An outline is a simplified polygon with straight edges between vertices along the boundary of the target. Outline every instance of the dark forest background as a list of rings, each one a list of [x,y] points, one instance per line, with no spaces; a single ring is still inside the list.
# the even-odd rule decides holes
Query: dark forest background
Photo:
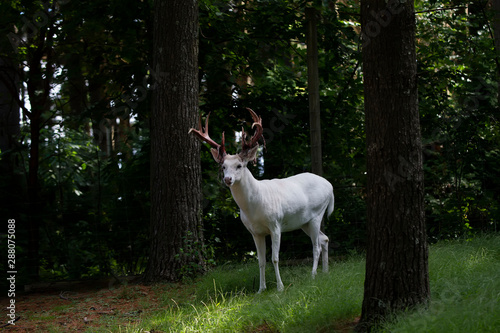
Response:
[[[148,258],[148,231],[150,208],[150,160],[155,153],[150,148],[149,130],[151,94],[169,75],[152,66],[152,1],[146,0],[74,1],[2,1],[1,5],[0,46],[0,215],[5,227],[1,236],[0,251],[7,254],[6,233],[7,219],[16,219],[17,258],[20,269],[30,271],[30,250],[39,253],[38,279],[78,279],[106,275],[136,275],[144,272]],[[319,14],[318,37],[323,165],[324,176],[335,186],[336,210],[324,226],[336,256],[365,248],[365,196],[366,172],[361,47],[371,36],[361,36],[359,3],[355,1],[255,1],[201,0],[199,4],[199,55],[200,115],[211,113],[211,136],[218,141],[225,130],[228,153],[235,153],[239,147],[236,132],[251,125],[246,106],[255,110],[263,119],[267,147],[252,173],[259,179],[291,176],[311,169],[306,56],[306,8],[314,6]],[[496,44],[500,28],[490,1],[417,1],[417,50],[420,112],[424,155],[426,214],[429,241],[470,237],[482,231],[497,231],[500,218],[499,55]],[[204,245],[186,243],[186,251],[202,251],[211,264],[255,259],[253,239],[239,219],[239,211],[228,189],[221,184],[218,168],[206,147],[202,147]],[[298,259],[310,256],[310,239],[299,231],[283,235],[281,258]],[[387,174],[387,182],[397,182],[407,176],[412,166],[402,164],[397,174]],[[384,28],[384,18],[374,11],[373,22]]]

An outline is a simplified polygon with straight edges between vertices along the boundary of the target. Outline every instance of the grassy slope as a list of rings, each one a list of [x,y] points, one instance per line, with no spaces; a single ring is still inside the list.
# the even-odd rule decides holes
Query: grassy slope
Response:
[[[329,274],[319,274],[314,280],[310,278],[310,266],[282,267],[282,278],[287,289],[282,293],[276,292],[272,283],[275,279],[271,264],[268,268],[268,290],[260,295],[254,294],[258,284],[258,269],[257,264],[220,267],[206,276],[198,283],[195,301],[174,300],[176,305],[167,307],[156,315],[145,319],[139,324],[120,328],[120,332],[140,332],[149,331],[174,332],[333,332],[360,314],[363,290],[364,260],[357,255],[345,261],[333,264]],[[483,236],[470,241],[443,242],[431,247],[430,265],[432,302],[428,310],[422,309],[412,313],[399,315],[382,327],[381,332],[491,332],[500,330],[500,236]]]

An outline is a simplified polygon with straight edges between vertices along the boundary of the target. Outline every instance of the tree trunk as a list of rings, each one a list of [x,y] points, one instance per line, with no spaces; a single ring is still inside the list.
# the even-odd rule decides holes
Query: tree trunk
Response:
[[[0,152],[4,154],[14,148],[16,138],[20,133],[20,123],[19,125],[20,108],[18,104],[17,97],[12,94],[19,93],[19,78],[17,73],[18,69],[11,63],[11,61],[0,58]],[[0,163],[6,163],[1,158]]]
[[[81,124],[83,119],[82,115],[86,104],[86,95],[85,78],[82,72],[82,66],[81,55],[75,52],[69,55],[69,59],[65,65],[67,72],[69,87],[68,91],[70,108],[67,116],[65,119],[65,126],[75,130],[81,130]],[[90,133],[89,123],[85,121],[83,128],[85,132]]]
[[[161,280],[176,281],[186,275],[194,274],[205,268],[203,252],[203,236],[201,224],[201,173],[199,143],[187,134],[190,128],[197,123],[198,111],[198,9],[196,1],[175,0],[167,1],[156,0],[155,5],[153,42],[154,48],[153,68],[158,68],[162,76],[153,92],[153,105],[151,123],[151,201],[150,256],[144,279],[149,282]]]
[[[27,74],[27,89],[31,107],[31,111],[28,116],[30,121],[30,142],[27,185],[29,210],[28,215],[28,242],[27,261],[28,281],[35,281],[39,279],[39,248],[40,238],[41,216],[43,204],[39,192],[40,188],[39,179],[40,153],[41,133],[43,121],[43,116],[48,114],[51,108],[50,94],[54,71],[53,53],[52,46],[55,27],[51,24],[46,27],[42,27],[34,38],[36,42],[37,47],[28,54],[29,71]]]
[[[28,252],[27,261],[28,281],[37,281],[39,276],[39,244],[40,230],[41,204],[39,194],[39,179],[38,175],[40,162],[40,135],[41,125],[40,116],[37,111],[35,112],[32,111],[32,116],[30,120],[30,147],[29,152],[30,154],[28,172],[28,183],[27,181],[28,197],[29,210],[28,217]]]
[[[492,0],[492,7],[494,15],[493,18],[494,43],[496,51],[496,56],[497,74],[497,78],[500,82],[500,0]],[[500,101],[500,85],[499,83],[498,88],[497,100]]]
[[[7,58],[0,58],[0,151],[1,155],[0,162],[0,188],[4,189],[8,195],[4,195],[0,209],[0,215],[5,219],[15,219],[19,221],[21,207],[21,203],[25,203],[25,191],[22,190],[25,183],[21,174],[22,166],[22,161],[16,147],[20,138],[20,108],[18,101],[20,86],[18,70],[12,61]]]
[[[308,83],[309,109],[310,120],[311,164],[312,172],[320,176],[323,174],[322,161],[321,129],[320,116],[320,106],[319,83],[318,60],[317,33],[317,12],[315,8],[306,8],[307,32],[307,61]]]
[[[362,315],[358,330],[369,331],[374,324],[392,312],[428,303],[430,296],[428,273],[428,250],[426,238],[424,207],[424,189],[416,75],[415,26],[414,6],[412,1],[405,2],[378,0],[362,2],[361,9],[363,41],[364,89],[367,145],[367,229],[368,233],[366,271]]]
[[[111,133],[110,135],[111,127],[109,119],[106,117],[108,112],[108,105],[105,92],[105,84],[100,77],[96,78],[89,79],[89,94],[90,104],[92,108],[91,118],[92,120],[92,128],[94,143],[99,147],[100,153],[100,157],[105,158],[110,157],[112,153],[110,147]]]

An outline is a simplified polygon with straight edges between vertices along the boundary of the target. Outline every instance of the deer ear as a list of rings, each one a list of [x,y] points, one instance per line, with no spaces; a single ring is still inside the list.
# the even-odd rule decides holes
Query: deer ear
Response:
[[[248,162],[251,161],[255,161],[257,156],[259,145],[257,144],[256,146],[250,149],[241,151],[239,154],[240,158],[244,161]]]

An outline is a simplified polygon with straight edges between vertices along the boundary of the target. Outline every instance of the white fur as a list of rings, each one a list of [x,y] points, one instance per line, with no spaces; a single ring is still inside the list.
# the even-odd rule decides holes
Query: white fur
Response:
[[[282,291],[284,287],[280,277],[278,264],[281,233],[294,230],[301,229],[310,236],[313,246],[313,261],[312,276],[316,274],[319,258],[321,251],[323,271],[328,271],[328,237],[319,230],[325,212],[329,216],[334,210],[334,201],[333,186],[325,179],[312,173],[303,173],[284,179],[256,180],[247,167],[248,162],[255,159],[258,145],[248,151],[237,155],[226,155],[223,160],[222,167],[224,175],[223,181],[230,189],[233,197],[240,209],[241,220],[252,235],[256,245],[260,271],[260,284],[259,293],[266,289],[265,275],[266,255],[266,248],[265,235],[271,235],[272,243],[272,260],[275,270],[278,290]],[[215,160],[220,161],[217,151],[213,148],[212,153]]]

